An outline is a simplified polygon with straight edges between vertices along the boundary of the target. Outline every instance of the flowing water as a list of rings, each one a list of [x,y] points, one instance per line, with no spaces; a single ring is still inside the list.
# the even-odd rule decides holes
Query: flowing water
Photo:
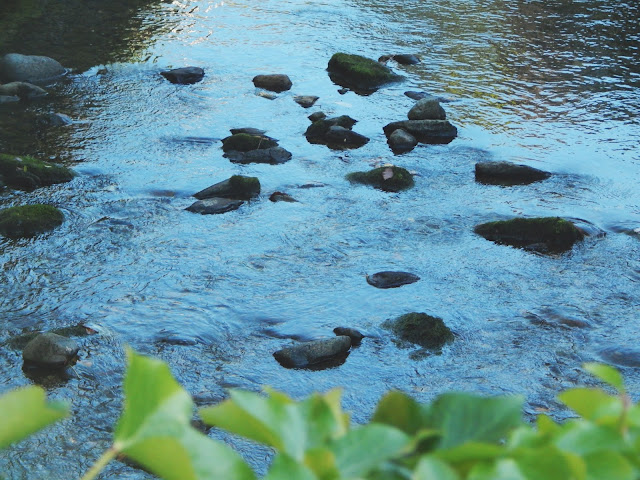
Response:
[[[423,402],[449,390],[526,396],[525,413],[548,412],[560,420],[570,414],[553,397],[562,390],[590,380],[580,367],[584,361],[608,361],[620,366],[636,401],[640,395],[640,314],[640,50],[640,7],[634,2],[607,0],[320,1],[286,0],[210,2],[186,0],[145,5],[126,14],[131,23],[107,32],[64,37],[61,44],[33,41],[40,53],[58,57],[73,71],[65,80],[49,87],[50,97],[34,104],[2,106],[1,149],[56,159],[74,168],[79,175],[72,182],[30,193],[4,194],[1,206],[47,201],[63,209],[67,221],[53,233],[29,240],[0,240],[0,343],[22,333],[84,323],[100,333],[80,339],[81,361],[64,376],[34,377],[22,371],[21,352],[5,344],[0,351],[0,392],[31,383],[44,384],[50,397],[72,400],[73,417],[0,454],[0,470],[10,479],[65,479],[79,477],[108,445],[120,408],[125,345],[164,360],[200,406],[220,401],[231,386],[259,391],[265,384],[297,397],[342,386],[345,406],[356,422],[366,422],[383,392],[399,388]],[[473,233],[474,224],[518,216],[571,217],[593,235],[560,256],[539,255],[489,242]],[[388,148],[381,126],[404,118],[414,102],[402,93],[419,89],[451,100],[443,105],[460,136],[448,145],[424,146],[395,157]],[[340,93],[325,71],[330,56],[338,50],[377,58],[382,54],[417,53],[423,62],[414,66],[390,65],[407,79],[366,97]],[[357,328],[368,335],[340,367],[319,371],[283,369],[271,356],[274,351],[297,341],[328,337],[340,324]],[[416,358],[412,349],[399,349],[380,324],[412,310],[441,316],[457,338],[438,355]],[[294,155],[286,165],[236,165],[223,158],[220,141],[234,127],[264,128]],[[233,213],[204,216],[183,211],[195,200],[190,195],[233,174],[258,176],[263,196]],[[358,119],[354,130],[372,138],[362,149],[340,152],[306,142],[307,115],[317,110]],[[474,164],[484,160],[506,160],[530,165],[556,174],[546,182],[508,188],[474,183]],[[347,183],[344,174],[390,161],[417,173],[415,188],[395,195]],[[380,291],[366,284],[364,275],[383,270],[406,270],[421,276],[419,283]],[[261,96],[250,80],[260,73],[287,73],[294,87],[271,101]],[[202,83],[186,86],[172,85],[159,75],[160,70],[188,65],[202,66],[207,73]],[[265,450],[211,431],[237,447],[260,473],[270,457]],[[76,120],[68,127],[42,129],[31,119],[46,112],[63,112]],[[112,462],[105,478],[152,478],[124,463]],[[321,97],[314,107],[306,111],[292,100],[298,93]],[[278,189],[295,197],[300,203],[271,203],[267,196]]]

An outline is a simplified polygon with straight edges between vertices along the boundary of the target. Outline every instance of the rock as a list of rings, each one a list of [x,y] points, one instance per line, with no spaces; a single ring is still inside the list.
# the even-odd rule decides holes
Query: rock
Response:
[[[426,98],[436,98],[426,92],[418,91],[405,91],[404,95],[412,99],[417,101]]]
[[[307,368],[324,364],[341,361],[347,356],[351,345],[351,340],[349,336],[336,336],[338,337],[307,342],[302,343],[276,351],[273,355],[278,362],[283,366],[287,368]]]
[[[26,364],[49,368],[62,368],[73,363],[79,350],[79,345],[74,340],[52,333],[44,333],[39,335],[28,343],[23,350],[23,359]]]
[[[235,210],[244,204],[244,201],[224,198],[219,198],[209,198],[195,202],[190,206],[186,208],[186,210],[194,213],[205,214],[220,214]]]
[[[306,95],[308,96],[295,96],[293,100],[304,108],[309,108],[315,104],[315,102],[320,98],[316,96],[310,96]]]
[[[479,225],[474,228],[475,233],[493,242],[536,251],[544,253],[548,252],[559,253],[571,249],[574,244],[584,238],[584,233],[572,223],[559,217],[544,217],[540,218],[516,218],[511,220],[490,222]]]
[[[388,320],[382,324],[382,327],[388,329],[396,335],[398,341],[412,343],[430,349],[439,349],[446,344],[454,341],[454,336],[451,330],[446,326],[441,318],[431,316],[425,313],[418,313],[415,312],[403,315],[394,320]]]
[[[32,190],[39,187],[68,182],[74,178],[75,174],[68,168],[55,164],[39,160],[32,157],[26,156],[19,157],[5,154],[0,154],[0,173],[7,185],[13,188],[24,190]]]
[[[420,143],[435,144],[446,144],[451,142],[457,135],[457,128],[445,120],[404,120],[406,121],[393,122],[383,127],[387,139],[395,130],[400,129],[404,130],[416,138]]]
[[[429,98],[423,98],[416,103],[411,109],[408,114],[409,120],[446,120],[446,114],[437,99]]]
[[[270,91],[277,92],[281,92],[289,90],[292,86],[292,82],[288,76],[283,74],[271,74],[267,75],[258,75],[253,78],[253,82],[256,87],[265,89]]]
[[[166,71],[160,72],[161,75],[170,82],[176,84],[193,84],[199,82],[203,79],[205,73],[203,69],[199,67],[189,66],[187,67],[178,68]]]
[[[392,288],[396,288],[405,285],[417,282],[421,278],[416,275],[410,273],[397,271],[382,271],[384,272],[379,272],[371,276],[367,275],[366,278],[367,283],[377,288],[383,289]]]
[[[290,160],[292,156],[290,152],[279,146],[265,149],[258,149],[245,152],[231,151],[225,154],[225,155],[231,162],[241,164],[257,163],[270,164],[281,164]]]
[[[475,165],[475,178],[477,182],[486,184],[510,186],[513,185],[523,185],[547,179],[552,175],[547,172],[531,167],[525,165],[515,164],[508,162],[480,162]]]
[[[390,69],[376,61],[362,56],[343,53],[335,53],[329,61],[327,70],[332,81],[338,85],[349,88],[355,92],[364,95],[371,94],[379,88],[388,83],[400,81],[403,77],[392,72]]]
[[[263,92],[265,91],[261,91],[256,94],[256,95],[263,98],[270,100],[275,100],[277,97],[277,95],[273,93]]]
[[[626,346],[611,346],[603,349],[599,352],[604,361],[608,363],[620,366],[637,368],[640,367],[640,349]]]
[[[418,143],[418,140],[412,135],[404,130],[405,129],[399,129],[395,130],[389,135],[388,139],[388,143],[391,149],[395,153],[405,153],[413,150]]]
[[[359,148],[368,143],[370,139],[349,129],[336,125],[329,127],[329,128],[324,137],[326,145],[333,149],[341,150],[346,149],[352,149]]]
[[[413,178],[410,172],[401,167],[391,166],[384,167],[384,166],[365,172],[354,172],[347,175],[346,179],[353,183],[358,183],[372,186],[381,190],[391,192],[397,192],[411,188],[414,184]]]
[[[0,104],[10,103],[19,102],[20,100],[21,99],[17,96],[14,96],[0,95]]]
[[[50,113],[42,116],[38,118],[38,121],[42,126],[51,128],[56,127],[67,126],[73,123],[73,120],[67,115],[59,113]]]
[[[266,137],[266,132],[267,131],[252,127],[244,127],[240,128],[236,128],[230,129],[231,134],[233,135],[242,133],[255,136],[264,137],[274,140],[270,137]]]
[[[34,204],[33,205],[17,206],[0,210],[0,234],[8,238],[12,238],[31,237],[54,229],[63,223],[64,217],[61,211],[52,205]]]
[[[315,122],[319,120],[322,120],[326,118],[326,114],[320,111],[316,112],[314,112],[314,113],[308,116],[308,118],[311,122]]]
[[[200,200],[212,198],[224,198],[236,200],[249,200],[259,195],[261,188],[258,177],[250,177],[235,175],[228,179],[206,188],[194,194],[194,197]]]
[[[32,83],[50,80],[63,75],[66,71],[59,62],[51,58],[43,56],[39,56],[23,55],[15,53],[5,54],[0,60],[0,79],[6,82],[11,82],[15,81]]]
[[[14,96],[23,99],[31,99],[45,96],[47,95],[47,91],[35,85],[25,82],[14,81],[13,82],[0,85],[0,95],[5,96]]]
[[[344,95],[350,91],[350,89],[346,88],[341,88],[336,91],[341,95]]]
[[[269,200],[273,202],[284,202],[295,203],[299,202],[297,200],[286,193],[277,191],[270,195]]]
[[[352,347],[360,344],[365,335],[353,328],[347,327],[337,327],[332,330],[338,336],[346,336],[350,337]]]
[[[253,135],[245,133],[237,133],[225,138],[222,140],[223,146],[223,151],[226,152],[233,151],[246,152],[257,149],[265,149],[278,146],[277,142],[265,136]]]
[[[384,55],[379,58],[378,61],[384,63],[390,60],[396,61],[398,63],[404,65],[412,65],[420,63],[420,59],[417,55],[411,54],[397,54],[393,55]]]

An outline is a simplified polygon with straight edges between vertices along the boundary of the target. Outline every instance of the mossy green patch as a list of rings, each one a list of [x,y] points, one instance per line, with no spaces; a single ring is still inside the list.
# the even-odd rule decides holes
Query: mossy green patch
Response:
[[[454,336],[451,330],[446,326],[441,318],[422,313],[413,312],[401,316],[394,320],[388,320],[382,324],[382,327],[387,329],[394,333],[400,342],[406,342],[430,349],[438,349],[454,340]]]
[[[73,179],[74,175],[73,171],[63,166],[43,161],[27,156],[18,156],[6,154],[0,154],[0,175],[9,187],[26,190],[32,190],[39,187],[67,182]]]
[[[388,83],[401,80],[403,77],[394,73],[389,68],[374,60],[358,55],[342,53],[337,53],[333,55],[328,64],[328,71],[332,80],[338,84],[352,89],[358,93],[364,93],[375,90],[381,86]]]
[[[347,175],[346,178],[349,182],[369,185],[384,191],[396,192],[408,189],[414,186],[414,182],[413,177],[409,171],[401,167],[393,166],[387,167],[379,167],[367,172],[354,172]]]
[[[266,149],[278,146],[277,142],[266,137],[247,134],[245,133],[238,133],[225,138],[222,140],[223,144],[223,149],[225,152],[234,151],[245,152],[258,149]]]
[[[62,224],[64,217],[61,211],[55,207],[50,205],[36,204],[34,205],[18,206],[0,210],[0,234],[6,237],[11,238],[31,237],[51,230]]]
[[[584,233],[572,223],[559,217],[539,217],[537,218],[516,218],[511,220],[490,222],[478,225],[474,229],[475,233],[482,236],[488,240],[521,248],[527,248],[539,251],[560,252],[571,249],[574,244],[584,238]]]
[[[250,177],[235,175],[229,178],[229,182],[233,195],[234,199],[248,200],[255,197],[260,194],[261,189],[261,185],[257,177]]]

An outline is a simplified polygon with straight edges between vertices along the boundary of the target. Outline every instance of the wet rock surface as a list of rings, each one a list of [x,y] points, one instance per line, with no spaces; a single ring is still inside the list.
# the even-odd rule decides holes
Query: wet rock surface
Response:
[[[372,186],[381,190],[389,192],[397,192],[408,189],[414,186],[413,176],[409,171],[401,167],[391,166],[384,166],[365,172],[354,172],[347,175],[346,179],[351,182]]]
[[[287,368],[309,368],[330,367],[343,361],[348,354],[351,344],[351,338],[348,336],[337,336],[337,337],[318,340],[302,343],[276,351],[273,355],[276,360],[283,366]]]
[[[397,271],[384,271],[376,273],[370,276],[367,274],[366,279],[367,283],[377,288],[384,289],[395,288],[417,282],[420,278],[419,276],[407,272]]]
[[[355,346],[359,345],[365,336],[361,332],[354,328],[348,327],[337,327],[332,330],[338,336],[348,336],[351,340],[351,345]]]
[[[508,162],[480,162],[475,165],[475,178],[477,182],[487,184],[508,186],[517,185],[524,185],[547,179],[552,175],[547,172],[525,165],[515,164]]]
[[[378,62],[387,62],[391,60],[396,62],[402,65],[413,65],[417,64],[421,62],[420,58],[414,54],[393,54],[391,55],[384,55],[378,58]]]
[[[292,158],[292,154],[284,148],[278,146],[264,149],[262,148],[251,150],[246,152],[230,151],[224,155],[232,162],[240,164],[259,163],[275,165],[285,163]]]
[[[446,113],[438,100],[433,98],[423,98],[416,103],[410,110],[408,113],[408,120],[446,120]]]
[[[216,197],[237,200],[249,200],[259,195],[261,190],[261,186],[258,178],[238,175],[234,175],[228,179],[217,183],[194,194],[195,198],[202,200]]]
[[[296,96],[294,97],[294,101],[304,108],[308,108],[312,107],[319,98],[320,97],[308,95],[303,95],[305,96]]]
[[[205,214],[220,214],[235,210],[244,204],[244,201],[224,198],[209,198],[197,201],[190,206],[186,208],[186,210],[194,213]]]
[[[369,142],[369,138],[352,131],[352,127],[358,122],[356,120],[346,115],[329,118],[321,118],[313,122],[305,131],[305,135],[309,143],[327,145],[329,148],[337,150],[354,149],[359,148]]]
[[[6,84],[0,85],[0,96],[12,96],[21,99],[31,99],[47,96],[47,91],[41,87],[25,82],[14,81]]]
[[[284,192],[276,191],[270,195],[269,200],[273,202],[281,202],[296,203],[299,201],[294,198],[288,194]]]
[[[405,153],[413,150],[418,143],[418,140],[412,135],[403,129],[399,128],[391,133],[388,138],[388,143],[391,149],[395,153]]]
[[[446,120],[406,120],[404,121],[392,122],[383,127],[384,132],[387,138],[397,129],[403,129],[417,139],[420,143],[433,144],[448,144],[456,138],[458,129]]]
[[[23,358],[26,364],[47,368],[62,368],[73,362],[79,350],[79,345],[74,340],[52,333],[44,333],[37,336],[26,345],[23,351]]]
[[[327,70],[332,81],[338,85],[348,88],[357,93],[366,95],[374,92],[385,84],[402,80],[402,76],[396,74],[387,67],[376,61],[359,55],[340,53],[335,53],[329,61]]]
[[[258,75],[253,78],[253,82],[256,87],[275,92],[279,93],[285,91],[289,90],[292,86],[292,82],[288,76],[283,74],[261,74],[263,75]]]
[[[7,82],[15,82],[13,81],[35,83],[50,80],[60,76],[66,73],[66,69],[57,61],[51,58],[45,56],[29,55],[24,55],[16,53],[9,53],[0,58],[0,80]]]
[[[243,152],[247,152],[252,150],[273,148],[278,146],[278,142],[269,137],[262,135],[257,135],[246,133],[236,133],[222,139],[223,146],[223,150],[226,154],[231,151]]]
[[[200,82],[204,77],[205,73],[203,68],[192,66],[183,67],[161,72],[160,74],[171,83],[178,84],[192,84]]]
[[[418,313],[414,312],[403,315],[393,320],[387,320],[382,324],[383,328],[390,330],[396,337],[396,339],[401,346],[406,346],[406,343],[413,344],[429,349],[439,349],[454,340],[454,336],[450,328],[446,326],[441,318],[432,316],[425,313]]]

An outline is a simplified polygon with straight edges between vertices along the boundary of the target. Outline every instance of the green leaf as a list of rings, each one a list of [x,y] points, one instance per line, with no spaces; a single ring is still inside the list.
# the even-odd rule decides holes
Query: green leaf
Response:
[[[541,414],[537,418],[537,426],[538,432],[542,435],[552,435],[556,433],[560,430],[560,426],[555,423],[549,416]]]
[[[298,404],[302,416],[305,421],[306,435],[306,449],[325,446],[330,439],[338,438],[346,433],[348,425],[348,415],[346,418],[340,406],[340,391],[334,390],[324,395],[314,394]],[[339,408],[334,408],[336,403]]]
[[[317,476],[305,466],[285,454],[278,454],[272,462],[267,474],[262,480],[318,480]]]
[[[371,423],[352,430],[331,444],[330,448],[335,456],[338,469],[343,477],[360,477],[379,466],[384,462],[401,454],[411,442],[409,437],[398,429],[380,424]]]
[[[489,463],[480,463],[474,466],[467,477],[468,480],[528,480],[522,473],[518,467],[517,463],[512,459],[501,459],[497,461]]]
[[[451,467],[441,460],[440,459],[428,456],[424,456],[419,462],[410,480],[459,480],[460,478],[458,474]]]
[[[583,368],[604,382],[614,387],[621,394],[625,392],[624,380],[619,371],[613,367],[605,364],[595,363],[584,363]]]
[[[201,480],[213,478],[224,478],[230,480],[253,480],[255,475],[239,455],[226,445],[215,442],[193,428],[190,423],[194,406],[189,395],[173,378],[167,365],[161,361],[137,355],[130,348],[127,352],[129,363],[124,383],[125,398],[123,411],[115,431],[113,449],[124,453],[160,477],[170,480]]]
[[[410,435],[415,433],[426,426],[424,408],[412,398],[402,392],[396,391],[391,391],[384,396],[379,402],[371,422],[389,425],[394,427]]]
[[[504,455],[505,451],[504,447],[498,445],[472,442],[468,442],[448,449],[438,449],[433,455],[438,458],[452,464],[470,462],[474,462],[494,459]]]
[[[584,457],[587,467],[587,480],[600,480],[604,479],[611,480],[637,480],[639,471],[633,467],[628,460],[618,453],[613,451],[602,451]]]
[[[534,449],[524,449],[513,454],[519,470],[527,480],[565,480],[575,478],[572,459],[562,452],[551,446],[547,447]]]
[[[67,416],[69,412],[69,404],[62,402],[47,402],[44,390],[36,386],[31,386],[8,392],[0,397],[0,412],[2,416],[2,426],[0,430],[0,449],[4,448],[13,443],[21,440],[31,434],[58,420]]]
[[[429,412],[430,423],[432,427],[441,430],[442,438],[439,445],[440,448],[449,448],[469,441],[493,443],[506,437],[510,431],[522,424],[521,413],[523,399],[519,396],[511,396],[487,398],[461,393],[450,393],[439,396],[432,405]]]
[[[562,432],[557,435],[554,443],[563,450],[575,453],[583,456],[589,454],[606,450],[621,450],[625,448],[625,442],[618,430],[583,421],[573,421],[564,425]]]
[[[576,388],[564,392],[557,397],[561,401],[585,419],[596,421],[600,419],[606,419],[616,421],[621,417],[624,409],[622,401],[619,397],[610,395],[599,389],[581,388]]]
[[[317,448],[315,449],[311,449],[306,452],[304,462],[306,466],[310,468],[319,479],[324,480],[328,480],[341,477],[337,467],[335,455],[332,451],[326,448]]]

